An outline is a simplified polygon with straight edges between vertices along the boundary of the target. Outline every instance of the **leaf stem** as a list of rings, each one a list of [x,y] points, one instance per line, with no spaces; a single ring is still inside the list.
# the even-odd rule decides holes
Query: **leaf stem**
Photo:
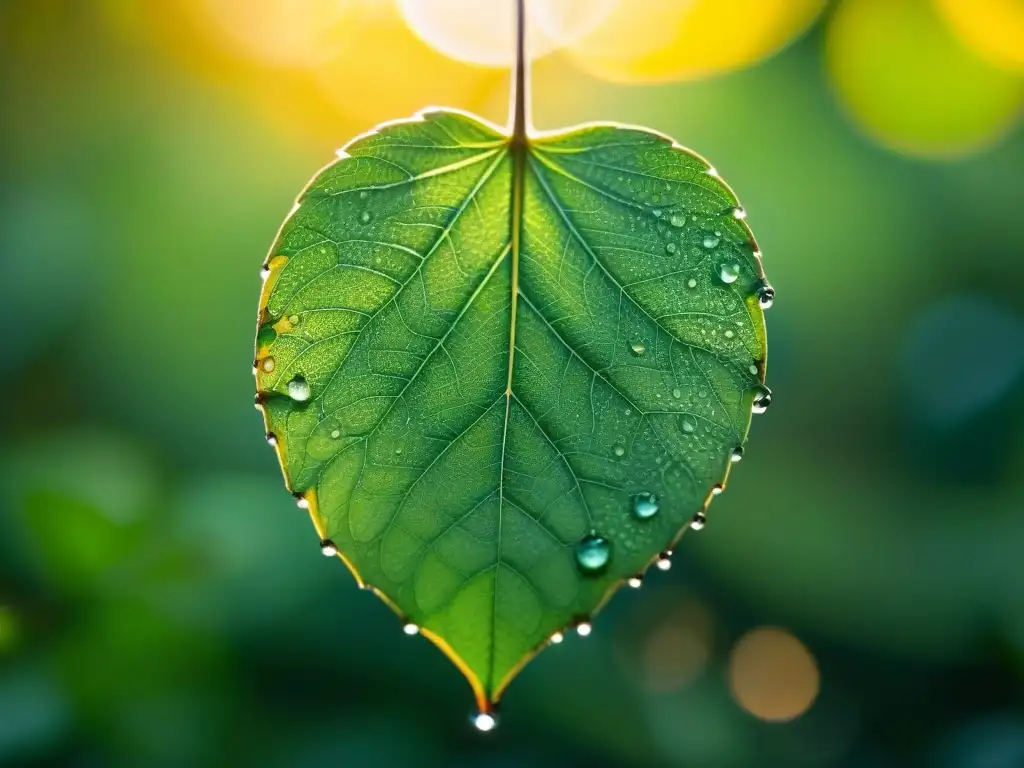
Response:
[[[512,79],[511,109],[512,113],[511,144],[516,145],[525,145],[527,140],[528,126],[529,84],[528,69],[529,63],[526,54],[526,0],[516,0],[515,41],[516,45],[514,67]]]

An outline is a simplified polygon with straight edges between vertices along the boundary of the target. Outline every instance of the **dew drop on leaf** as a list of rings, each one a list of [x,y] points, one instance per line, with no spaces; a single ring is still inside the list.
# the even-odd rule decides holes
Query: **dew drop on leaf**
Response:
[[[733,216],[737,219],[742,220],[746,218],[747,214],[744,208],[740,207],[735,207],[732,212]]]
[[[646,346],[641,342],[637,341],[630,344],[630,349],[632,353],[636,356],[640,356],[644,355],[646,351]]]
[[[637,494],[634,500],[633,507],[634,516],[640,519],[649,519],[658,513],[659,509],[656,497],[652,494],[648,493]]]
[[[672,242],[666,243],[665,250],[669,253],[675,253],[677,249],[676,243]]]
[[[683,431],[687,433],[691,433],[695,431],[695,424],[693,420],[688,416],[684,416],[681,420],[681,427]]]
[[[716,496],[721,494],[724,490],[724,486],[721,484],[717,484],[712,487],[711,491],[712,495]]]
[[[763,414],[768,408],[772,401],[772,396],[770,391],[765,385],[760,385],[756,388],[752,404],[752,411],[756,414]]]
[[[363,211],[360,216],[360,221],[365,224],[371,220],[371,213],[368,211]]]
[[[558,644],[562,643],[564,639],[564,635],[561,631],[557,631],[550,636],[549,641],[553,644]]]
[[[742,446],[738,446],[734,448],[730,454],[730,461],[733,463],[737,463],[742,460],[743,454],[744,452]]]
[[[590,535],[579,542],[575,549],[575,557],[578,565],[583,572],[590,574],[595,574],[600,571],[608,564],[611,553],[611,543],[604,538],[596,535]]]
[[[586,637],[590,635],[592,630],[592,625],[588,622],[580,622],[576,627],[577,634],[581,637]]]
[[[614,456],[621,457],[625,454],[625,450],[624,446],[620,445],[614,445],[613,450]]]
[[[643,582],[643,578],[640,574],[630,577],[627,581],[628,586],[632,588],[637,589],[641,587]]]
[[[696,287],[697,283],[696,279],[692,278],[690,278],[687,282],[687,286],[692,289]]]
[[[320,542],[320,551],[323,556],[328,557],[333,557],[337,555],[338,551],[334,543],[329,539],[325,539]]]
[[[775,293],[774,289],[766,281],[762,279],[759,284],[756,290],[756,295],[759,304],[762,309],[769,309],[773,304]]]
[[[275,367],[275,361],[273,357],[267,357],[262,360],[261,367],[264,372],[269,373],[273,371]]]
[[[485,733],[493,730],[497,727],[498,723],[497,717],[491,713],[482,712],[477,714],[472,717],[472,725],[478,730]]]
[[[415,635],[419,633],[419,626],[412,622],[403,624],[403,632],[407,635],[411,636]]]
[[[680,389],[675,387],[672,391],[672,396],[677,399],[681,398],[682,393]]]
[[[671,567],[671,561],[670,557],[668,553],[662,553],[658,558],[655,564],[658,569],[662,571],[668,571]]]
[[[733,263],[723,263],[719,270],[719,276],[722,282],[726,284],[730,284],[735,282],[739,275],[739,268],[737,264]]]
[[[680,213],[676,213],[671,215],[670,220],[670,224],[675,227],[680,228],[684,226],[686,221],[686,216]]]
[[[297,375],[289,381],[287,387],[289,397],[298,402],[304,402],[310,399],[311,393],[311,389],[305,378],[301,375]]]
[[[703,246],[708,249],[715,248],[719,244],[720,240],[720,236],[708,234],[703,239]]]
[[[706,526],[706,515],[702,512],[698,512],[692,517],[690,524],[690,528],[695,531],[700,531]]]

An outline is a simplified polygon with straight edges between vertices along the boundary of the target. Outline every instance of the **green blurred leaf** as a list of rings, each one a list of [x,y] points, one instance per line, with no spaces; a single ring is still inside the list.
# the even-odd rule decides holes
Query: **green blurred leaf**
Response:
[[[625,579],[641,572],[705,509],[746,437],[752,408],[770,400],[763,383],[766,342],[761,304],[771,299],[754,242],[734,195],[702,159],[646,129],[591,125],[521,144],[463,113],[430,112],[359,138],[310,184],[282,231],[266,266],[257,343],[258,398],[290,488],[309,509],[329,555],[336,549],[359,577],[447,653],[469,678],[483,709],[496,699],[524,662],[567,625],[586,620]]]

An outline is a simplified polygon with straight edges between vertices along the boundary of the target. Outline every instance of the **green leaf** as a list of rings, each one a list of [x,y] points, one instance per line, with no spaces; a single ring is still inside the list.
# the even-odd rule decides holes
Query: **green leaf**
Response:
[[[257,399],[290,489],[309,510],[328,554],[338,553],[355,575],[447,653],[470,680],[482,711],[490,707],[524,663],[566,627],[587,621],[614,590],[663,555],[690,525],[702,527],[707,504],[723,484],[746,439],[752,413],[771,399],[763,384],[766,343],[762,308],[771,298],[753,238],[734,195],[704,160],[650,130],[595,124],[521,142],[462,112],[434,111],[384,126],[356,140],[311,182],[283,227],[264,270],[256,359]]]

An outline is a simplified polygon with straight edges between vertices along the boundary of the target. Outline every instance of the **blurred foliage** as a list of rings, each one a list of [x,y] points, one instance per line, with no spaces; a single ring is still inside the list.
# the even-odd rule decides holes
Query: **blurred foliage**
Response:
[[[535,119],[544,128],[606,118],[650,125],[701,151],[741,193],[779,295],[772,312],[771,411],[757,423],[748,455],[703,533],[679,549],[673,569],[610,605],[586,641],[574,637],[534,661],[508,694],[501,728],[484,737],[465,726],[471,697],[463,681],[427,642],[403,636],[391,612],[357,589],[342,567],[318,555],[315,532],[284,490],[252,405],[251,346],[260,264],[295,191],[348,137],[437,101],[504,120],[506,74],[444,57],[407,26],[396,2],[351,3],[369,21],[332,24],[321,54],[297,63],[236,42],[244,30],[270,29],[284,46],[296,15],[265,16],[279,2],[8,0],[0,5],[0,223],[1,292],[9,330],[0,342],[6,430],[0,479],[0,764],[85,765],[460,765],[903,766],[1013,768],[1024,750],[1024,459],[1023,260],[1024,140],[1020,128],[1020,47],[1011,2],[837,0],[799,41],[765,62],[724,76],[645,84],[597,80],[576,65],[572,45],[535,63]],[[736,704],[729,687],[733,648],[751,629],[781,625],[813,655],[821,687],[809,711],[787,723],[764,723]]]

